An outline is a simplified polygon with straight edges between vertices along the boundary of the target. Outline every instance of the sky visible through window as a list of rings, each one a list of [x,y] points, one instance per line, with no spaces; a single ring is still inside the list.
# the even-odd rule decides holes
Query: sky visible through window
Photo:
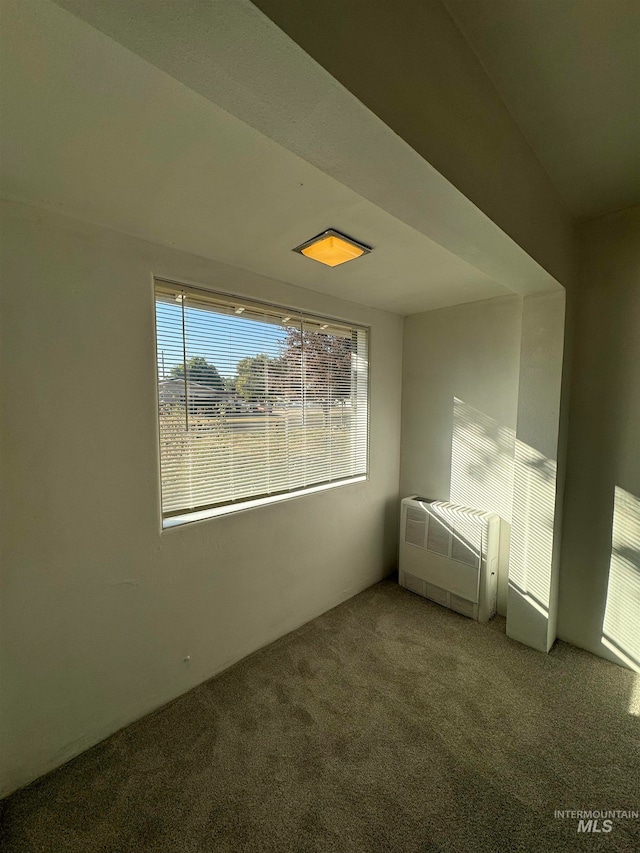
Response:
[[[188,308],[186,312],[186,333],[187,357],[195,355],[201,356],[216,367],[222,377],[230,378],[236,375],[236,366],[241,359],[263,353],[273,357],[280,355],[287,334],[283,327],[235,316],[230,317],[212,312]],[[173,368],[183,363],[182,341],[182,309],[180,304],[156,302],[158,365],[160,378],[169,378]]]
[[[167,518],[187,512],[200,511],[367,474],[368,414],[368,331],[318,318],[304,320],[295,312],[251,302],[193,295],[160,285],[156,292],[158,392],[163,515]]]

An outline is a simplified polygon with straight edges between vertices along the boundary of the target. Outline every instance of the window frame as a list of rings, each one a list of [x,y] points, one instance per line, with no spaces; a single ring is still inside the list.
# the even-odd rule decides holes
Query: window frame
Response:
[[[183,525],[220,517],[329,490],[370,481],[371,429],[371,325],[343,318],[309,311],[292,306],[258,299],[244,294],[207,288],[154,274],[152,281],[155,372],[155,391],[159,492],[159,508],[162,531],[174,529]],[[289,314],[301,321],[319,325],[326,323],[344,327],[356,332],[360,331],[366,333],[366,413],[364,421],[366,432],[365,472],[353,476],[308,485],[300,488],[270,494],[245,497],[208,507],[173,510],[166,514],[163,508],[160,398],[158,364],[158,341],[157,296],[164,289],[170,292],[179,292],[197,299],[243,304],[279,314]]]

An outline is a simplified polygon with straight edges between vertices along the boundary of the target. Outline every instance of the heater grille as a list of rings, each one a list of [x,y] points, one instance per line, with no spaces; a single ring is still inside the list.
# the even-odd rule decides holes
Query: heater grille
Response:
[[[470,618],[486,621],[495,613],[498,556],[500,533],[500,520],[497,515],[447,502],[412,497],[402,500],[400,555],[400,584],[407,589]]]

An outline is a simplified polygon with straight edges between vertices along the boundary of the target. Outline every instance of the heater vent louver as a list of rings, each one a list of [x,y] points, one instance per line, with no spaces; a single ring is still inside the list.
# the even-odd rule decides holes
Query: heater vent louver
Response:
[[[424,595],[424,590],[425,584],[423,580],[414,576],[409,574],[405,574],[403,580],[403,586],[407,589],[420,595]]]
[[[426,583],[426,597],[435,602],[444,606],[449,606],[449,592],[446,590],[433,584]]]
[[[458,596],[451,594],[450,599],[449,608],[465,616],[473,618],[474,608],[474,603],[466,600]]]
[[[497,569],[500,533],[500,520],[497,515],[446,502],[414,497],[402,500],[400,555],[400,585],[461,614],[480,621],[487,621],[495,612],[497,585]]]
[[[407,511],[405,526],[405,542],[420,547],[424,547],[426,528],[426,519],[423,513],[421,513],[409,507]]]

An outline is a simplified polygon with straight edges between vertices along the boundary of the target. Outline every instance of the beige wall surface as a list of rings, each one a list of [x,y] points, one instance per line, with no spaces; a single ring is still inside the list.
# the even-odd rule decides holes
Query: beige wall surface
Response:
[[[498,609],[503,614],[506,608],[510,526],[512,518],[515,437],[518,400],[522,300],[515,296],[490,300],[414,315],[405,319],[404,338],[400,491],[402,496],[417,494],[497,512],[503,520],[498,597]]]
[[[575,300],[566,487],[559,597],[558,637],[623,664],[640,667],[640,208],[636,207],[581,224],[578,233],[579,277]]]
[[[2,208],[1,394],[2,536],[2,793],[22,785],[238,660],[376,582],[395,566],[399,461],[402,319],[26,206],[9,203]],[[160,532],[159,480],[152,274],[318,312],[371,326],[371,410],[370,481]]]

